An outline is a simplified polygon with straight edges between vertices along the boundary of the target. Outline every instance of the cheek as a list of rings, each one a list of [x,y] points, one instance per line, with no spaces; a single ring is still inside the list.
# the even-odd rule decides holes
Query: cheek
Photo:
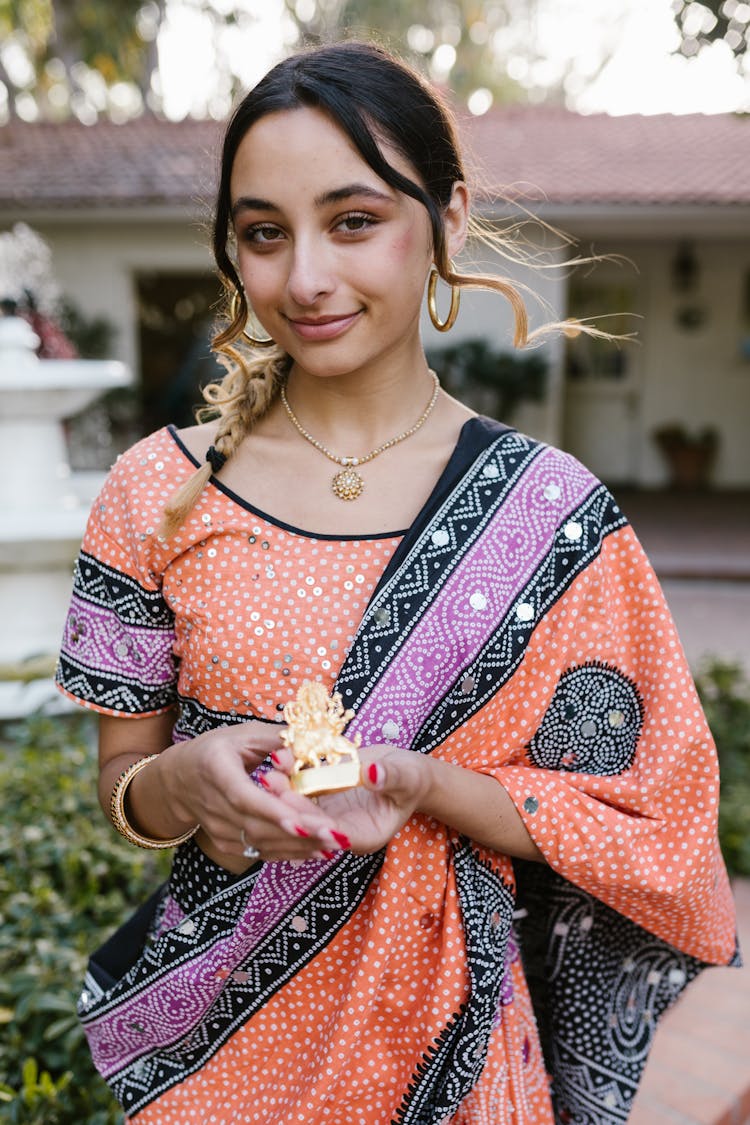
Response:
[[[257,306],[270,299],[276,294],[279,284],[279,268],[274,268],[271,258],[263,259],[244,257],[240,256],[238,262],[240,276],[249,301],[252,305]]]
[[[417,282],[421,284],[425,277],[431,260],[431,253],[423,232],[419,229],[413,226],[395,236],[390,242],[384,256],[384,260],[392,277],[413,283]]]

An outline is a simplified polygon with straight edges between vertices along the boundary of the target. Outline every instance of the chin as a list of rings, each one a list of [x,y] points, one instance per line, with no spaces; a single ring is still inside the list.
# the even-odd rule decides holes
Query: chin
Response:
[[[356,354],[347,354],[330,345],[319,345],[317,346],[301,348],[297,347],[289,351],[295,365],[310,375],[319,378],[332,378],[345,377],[378,360],[378,355],[363,355],[361,349],[357,349]]]

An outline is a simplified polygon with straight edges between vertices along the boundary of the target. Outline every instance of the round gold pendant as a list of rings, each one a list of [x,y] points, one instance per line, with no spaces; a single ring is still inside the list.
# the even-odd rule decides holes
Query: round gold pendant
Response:
[[[364,482],[360,475],[351,467],[348,467],[343,469],[334,476],[332,480],[332,490],[337,497],[343,500],[354,500],[360,496],[364,488]]]

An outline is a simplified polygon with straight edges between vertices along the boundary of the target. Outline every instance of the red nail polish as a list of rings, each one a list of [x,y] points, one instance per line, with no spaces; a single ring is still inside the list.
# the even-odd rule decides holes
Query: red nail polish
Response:
[[[262,774],[258,774],[256,777],[257,784],[258,784],[263,788],[270,791],[270,784]]]
[[[350,841],[346,835],[335,830],[331,830],[331,834],[336,841],[343,848],[348,850],[351,846]]]
[[[310,833],[302,827],[298,825],[295,825],[294,828],[295,833],[300,837],[305,838],[309,838]]]
[[[335,859],[336,853],[331,851],[321,850],[321,854],[328,860]]]
[[[272,761],[276,766],[280,766],[280,760],[276,752],[271,752],[270,757]]]
[[[368,776],[371,783],[376,784],[378,780],[378,768],[376,763],[371,763],[368,768]]]

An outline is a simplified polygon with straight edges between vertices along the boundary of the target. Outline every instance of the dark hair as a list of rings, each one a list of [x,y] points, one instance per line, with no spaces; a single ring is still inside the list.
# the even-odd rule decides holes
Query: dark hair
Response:
[[[348,135],[367,164],[392,187],[418,200],[427,210],[431,224],[435,261],[441,275],[448,271],[444,240],[443,213],[450,200],[453,184],[465,178],[455,128],[450,112],[437,94],[415,71],[375,44],[350,41],[295,54],[276,65],[239,103],[228,124],[224,138],[213,234],[214,255],[220,272],[241,292],[240,281],[226,248],[231,218],[230,180],[237,149],[252,125],[268,114],[307,106],[323,110]],[[386,140],[416,169],[424,187],[395,170],[383,157],[377,140]]]

